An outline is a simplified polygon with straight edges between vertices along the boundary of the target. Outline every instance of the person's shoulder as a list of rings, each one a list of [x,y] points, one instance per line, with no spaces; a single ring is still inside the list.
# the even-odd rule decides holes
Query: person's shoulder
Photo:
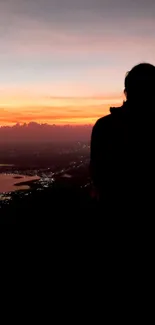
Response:
[[[100,139],[104,137],[102,136],[106,136],[109,132],[111,128],[110,126],[111,122],[110,123],[111,117],[110,113],[109,115],[107,115],[98,119],[93,127],[92,132],[92,137],[93,139],[97,138]]]
[[[107,115],[98,119],[95,124],[93,128],[94,131],[98,131],[103,130],[101,131],[108,129],[112,126],[114,121],[115,121],[116,117],[116,115],[111,113],[110,111],[110,114]]]
[[[94,127],[95,128],[102,128],[102,127],[107,125],[111,120],[112,116],[113,115],[109,114],[105,116],[98,119],[95,124]]]
[[[110,109],[110,113],[107,115],[98,119],[93,128],[93,132],[95,133],[106,132],[110,132],[118,123],[118,122],[122,120],[122,118],[124,115],[125,109],[124,111],[124,106],[120,106],[122,107],[111,107]]]

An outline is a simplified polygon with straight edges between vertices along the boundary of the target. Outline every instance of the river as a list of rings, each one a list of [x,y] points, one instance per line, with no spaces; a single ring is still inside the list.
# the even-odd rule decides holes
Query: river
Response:
[[[0,174],[0,193],[7,192],[11,192],[19,190],[26,190],[30,189],[30,186],[27,184],[23,185],[19,184],[25,182],[27,183],[33,181],[38,180],[41,178],[37,176],[29,176],[13,174],[2,174],[4,173]]]

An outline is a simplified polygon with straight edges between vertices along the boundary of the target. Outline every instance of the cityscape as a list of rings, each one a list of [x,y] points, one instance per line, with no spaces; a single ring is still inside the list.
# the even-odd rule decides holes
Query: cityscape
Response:
[[[78,201],[78,196],[76,191],[79,191],[80,195],[90,187],[89,162],[90,158],[90,145],[89,141],[85,142],[78,141],[76,142],[62,143],[56,144],[52,143],[32,144],[23,144],[9,145],[6,147],[0,146],[0,152],[2,159],[0,166],[0,177],[1,181],[0,194],[0,202],[1,218],[3,214],[8,216],[9,212],[13,213],[23,202],[30,201],[33,196],[33,204],[35,205],[34,196],[41,198],[43,203],[45,200],[45,196],[51,195],[49,203],[53,205],[53,200],[56,201],[62,200],[61,196],[65,197],[66,193],[71,191],[75,201]],[[5,188],[3,188],[3,183],[5,184]],[[33,209],[32,204],[30,209]]]

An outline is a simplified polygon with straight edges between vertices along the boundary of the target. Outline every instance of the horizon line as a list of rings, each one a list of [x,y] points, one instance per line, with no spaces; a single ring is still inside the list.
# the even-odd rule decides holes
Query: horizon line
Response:
[[[60,124],[52,123],[53,124],[45,123],[40,123],[33,121],[32,121],[28,123],[24,122],[22,123],[18,122],[10,125],[8,124],[1,125],[0,123],[0,128],[8,127],[12,128],[10,127],[21,126],[19,127],[25,126],[29,126],[31,124],[35,124],[39,126],[46,126],[44,125],[48,126],[63,127],[69,126],[70,127],[79,127],[92,126],[95,124],[93,123],[87,123],[83,124],[73,123]]]

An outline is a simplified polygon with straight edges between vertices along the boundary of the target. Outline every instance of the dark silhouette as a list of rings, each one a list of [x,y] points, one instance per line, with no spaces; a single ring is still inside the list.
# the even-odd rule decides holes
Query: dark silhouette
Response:
[[[152,210],[154,206],[155,166],[155,155],[154,151],[155,145],[155,106],[154,102],[155,86],[155,66],[144,63],[136,66],[126,75],[125,82],[125,90],[126,100],[120,108],[110,108],[110,114],[98,120],[95,125],[92,132],[91,147],[91,162],[90,164],[92,180],[96,191],[100,206],[108,212],[121,213],[125,216],[129,213],[130,215],[136,215],[142,212]]]

